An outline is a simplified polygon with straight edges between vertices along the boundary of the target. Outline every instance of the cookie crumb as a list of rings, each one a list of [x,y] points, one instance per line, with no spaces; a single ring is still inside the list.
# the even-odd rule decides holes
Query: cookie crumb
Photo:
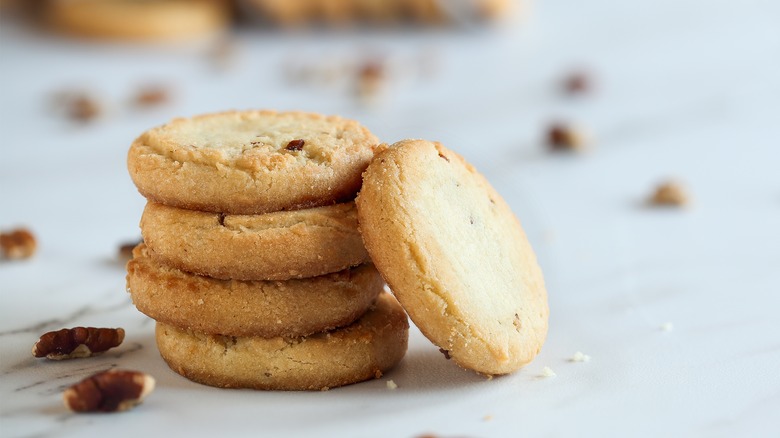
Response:
[[[398,385],[392,380],[388,380],[386,383],[387,389],[390,390],[394,390],[398,388]]]
[[[549,378],[556,377],[557,375],[552,369],[546,366],[542,369],[540,376],[540,377]]]
[[[589,362],[591,359],[591,357],[579,351],[577,351],[570,359],[571,362]]]
[[[547,143],[552,151],[561,151],[576,152],[583,151],[587,144],[587,138],[583,131],[579,128],[567,123],[558,122],[553,124],[548,128],[547,137]]]
[[[649,201],[651,205],[658,206],[681,207],[687,206],[690,202],[690,198],[687,192],[681,183],[674,181],[667,181],[657,186],[655,191]]]
[[[491,415],[486,415],[483,417],[483,421],[488,422],[493,420],[493,416]]]
[[[672,322],[666,322],[660,326],[660,329],[665,332],[670,332],[674,330],[674,326]]]

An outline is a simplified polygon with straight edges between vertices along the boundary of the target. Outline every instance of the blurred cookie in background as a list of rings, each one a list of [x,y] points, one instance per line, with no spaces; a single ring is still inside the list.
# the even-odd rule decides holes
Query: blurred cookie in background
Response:
[[[512,0],[239,0],[240,5],[245,12],[264,21],[283,26],[294,26],[317,22],[333,25],[340,25],[358,22],[377,23],[405,23],[412,22],[424,24],[447,24],[480,22],[494,20],[507,16],[514,9],[516,1]]]
[[[49,0],[45,5],[43,13],[44,22],[57,32],[83,37],[99,39],[143,41],[172,40],[191,38],[215,33],[228,27],[231,20],[232,4],[226,0]]]

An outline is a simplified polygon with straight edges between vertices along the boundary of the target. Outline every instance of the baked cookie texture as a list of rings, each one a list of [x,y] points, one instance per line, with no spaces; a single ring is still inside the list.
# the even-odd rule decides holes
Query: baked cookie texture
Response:
[[[366,246],[375,264],[406,311],[425,336],[442,349],[460,366],[488,375],[511,373],[531,361],[539,352],[546,337],[549,311],[542,272],[521,226],[509,207],[483,176],[461,157],[438,143],[421,140],[407,140],[397,143],[376,157],[365,173],[363,187],[356,201],[361,232]]]
[[[188,210],[149,202],[145,208],[140,224],[147,251],[154,260],[185,271],[220,279],[253,280],[281,280],[319,276],[362,264],[371,262],[357,228],[357,213],[353,202],[301,210],[276,212],[259,215],[229,215]]]
[[[338,117],[297,112],[235,111],[178,119],[144,133],[131,145],[128,155],[128,170],[140,193],[151,201],[187,209],[232,214],[257,214],[322,206],[352,199],[361,186],[361,174],[380,147],[378,139],[357,122]]]
[[[134,249],[134,257],[127,264],[127,288],[137,309],[157,321],[200,332],[236,336],[303,336],[347,325],[356,320],[369,309],[383,289],[385,283],[374,267],[368,264],[352,269],[308,279],[281,281],[255,281],[221,280],[190,274],[157,263],[149,257],[147,249],[142,244]]]
[[[194,381],[212,386],[231,388],[247,388],[273,390],[322,390],[379,377],[399,362],[405,354],[408,341],[408,320],[403,310],[391,295],[384,293],[377,300],[375,307],[353,324],[341,329],[300,338],[272,338],[207,335],[180,329],[164,323],[157,322],[156,337],[159,351],[172,370]]]
[[[64,33],[86,37],[106,39],[133,40],[174,40],[209,34],[226,28],[230,24],[231,7],[228,1],[224,0],[50,0],[46,2],[44,11],[47,21],[54,29]]]
[[[284,0],[243,0],[245,8],[256,11],[265,20],[284,25],[297,25],[318,20],[333,24],[343,24],[355,21],[365,21],[383,23],[402,21],[413,21],[430,24],[439,24],[464,21],[475,21],[498,18],[507,15],[513,8],[515,2],[511,0],[300,0],[296,1]]]

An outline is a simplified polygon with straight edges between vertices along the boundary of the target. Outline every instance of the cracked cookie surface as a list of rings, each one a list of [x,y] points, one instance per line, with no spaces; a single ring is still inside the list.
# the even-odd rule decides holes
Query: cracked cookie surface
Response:
[[[154,260],[185,271],[221,279],[252,280],[281,280],[312,277],[340,271],[347,268],[371,262],[357,229],[356,205],[352,202],[308,209],[253,215],[229,215],[189,210],[148,202],[141,220],[141,228],[148,253]]]
[[[363,187],[356,201],[361,233],[372,260],[414,322],[429,339],[461,366],[488,375],[505,374],[516,370],[531,361],[539,352],[546,336],[549,310],[543,278],[534,253],[519,222],[503,199],[477,171],[461,157],[437,143],[420,140],[404,140],[379,154],[365,172]]]
[[[380,147],[377,138],[357,122],[333,116],[296,112],[254,111],[233,111],[174,120],[167,124],[147,131],[134,141],[128,153],[128,170],[140,193],[151,201],[187,209],[232,214],[255,214],[315,207],[353,199],[361,184],[361,174]]]
[[[406,352],[408,340],[408,320],[402,308],[390,294],[383,293],[378,298],[375,306],[354,323],[341,329],[300,338],[272,338],[207,335],[157,322],[156,338],[159,351],[172,370],[193,381],[212,386],[231,388],[247,388],[271,390],[321,390],[345,385],[379,377],[398,363]]]
[[[137,310],[156,320],[180,327],[206,333],[215,333],[238,336],[301,336],[350,324],[367,311],[383,289],[384,283],[376,269],[369,264],[340,272],[312,278],[282,281],[255,281],[221,280],[191,274],[156,263],[148,255],[147,249],[142,243],[134,251],[134,258],[127,263],[127,287]]]

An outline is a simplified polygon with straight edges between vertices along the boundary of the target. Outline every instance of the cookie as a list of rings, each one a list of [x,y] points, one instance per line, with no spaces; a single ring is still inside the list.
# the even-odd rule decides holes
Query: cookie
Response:
[[[511,0],[337,0],[302,0],[298,1],[280,0],[243,0],[244,8],[256,12],[267,21],[285,25],[297,25],[318,20],[333,24],[339,24],[356,21],[381,22],[412,21],[429,24],[472,22],[498,18],[508,14],[513,5]]]
[[[356,201],[361,232],[372,260],[414,322],[429,339],[461,366],[488,375],[511,373],[531,361],[539,352],[546,337],[549,311],[543,277],[534,253],[518,221],[506,203],[482,175],[461,157],[437,143],[421,140],[408,140],[397,143],[376,158],[365,172],[363,187]]]
[[[159,352],[171,369],[189,379],[206,385],[230,388],[247,388],[271,390],[322,390],[379,377],[397,364],[406,353],[408,338],[408,321],[403,310],[391,295],[384,293],[377,300],[376,306],[353,324],[342,329],[301,338],[283,338],[237,337],[202,334],[184,330],[162,323],[157,323],[156,338]]]
[[[353,199],[360,186],[362,173],[380,146],[377,138],[356,122],[338,117],[296,112],[252,111],[234,111],[173,120],[169,124],[146,131],[131,146],[128,155],[128,170],[141,195],[155,202],[187,209],[233,214],[255,214],[315,207]]]
[[[283,281],[254,281],[220,280],[190,274],[158,264],[149,258],[142,243],[134,251],[134,258],[127,263],[127,288],[138,310],[156,320],[180,327],[201,332],[237,336],[301,336],[350,324],[366,312],[383,289],[384,283],[375,268],[369,264],[337,273],[307,279]]]
[[[187,210],[149,202],[144,211],[141,221],[142,232],[149,254],[157,261],[189,272],[221,279],[252,280],[281,280],[319,276],[370,262],[358,231],[355,204],[351,202],[309,209],[253,215],[228,215]]]
[[[46,3],[45,15],[49,24],[59,32],[85,37],[124,40],[168,40],[199,36],[225,29],[229,23],[231,12],[229,2],[222,0],[52,0]]]

